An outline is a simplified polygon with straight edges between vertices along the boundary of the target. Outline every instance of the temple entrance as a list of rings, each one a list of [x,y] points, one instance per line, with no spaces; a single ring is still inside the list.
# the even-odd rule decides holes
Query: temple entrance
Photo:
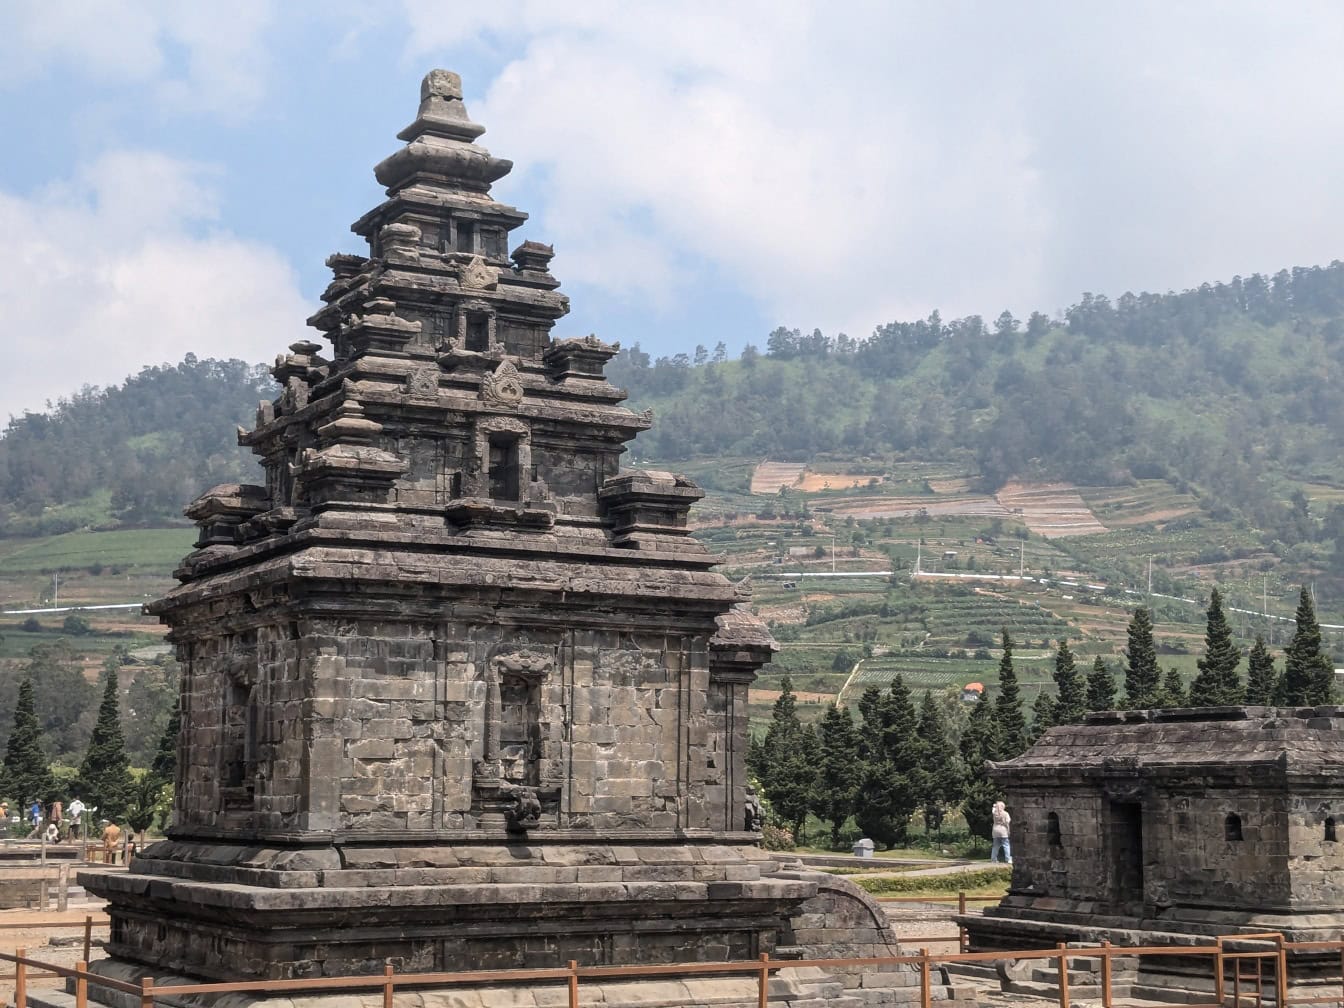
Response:
[[[1141,913],[1144,897],[1142,816],[1141,804],[1132,802],[1111,802],[1110,807],[1110,846],[1112,862],[1112,902],[1118,907],[1135,914]]]

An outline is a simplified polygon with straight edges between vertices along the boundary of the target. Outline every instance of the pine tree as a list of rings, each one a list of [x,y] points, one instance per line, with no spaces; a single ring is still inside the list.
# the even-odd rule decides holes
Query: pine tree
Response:
[[[1180,708],[1189,706],[1189,699],[1178,669],[1174,666],[1169,667],[1153,701],[1154,707],[1167,708]]]
[[[1055,661],[1054,680],[1056,684],[1057,694],[1053,724],[1068,724],[1079,723],[1084,719],[1087,709],[1086,685],[1082,674],[1077,670],[1074,657],[1065,639],[1059,639]]]
[[[1114,677],[1110,667],[1101,657],[1097,655],[1087,682],[1087,708],[1089,712],[1115,709],[1116,687]]]
[[[1234,705],[1243,702],[1244,692],[1237,671],[1242,655],[1233,643],[1232,635],[1225,616],[1220,592],[1215,587],[1211,593],[1206,619],[1205,657],[1197,661],[1199,671],[1190,687],[1189,705],[1196,707]]]
[[[905,841],[909,819],[925,796],[923,743],[918,734],[918,717],[902,677],[898,674],[893,678],[889,691],[880,698],[875,710],[869,705],[877,724],[865,723],[865,735],[869,736],[870,754],[856,807],[855,818],[865,835],[889,848]]]
[[[1263,706],[1272,703],[1276,692],[1278,675],[1275,669],[1273,658],[1266,647],[1263,636],[1257,635],[1248,657],[1248,673],[1245,694],[1245,703],[1249,705]]]
[[[946,808],[961,801],[965,785],[965,772],[958,752],[951,744],[946,721],[931,692],[926,690],[920,708],[918,734],[923,743],[923,762],[925,793],[923,797],[925,832],[940,833]]]
[[[123,816],[131,796],[133,782],[129,769],[120,719],[117,668],[111,665],[106,668],[104,693],[87,752],[79,770],[80,790],[97,806],[102,816],[115,821]]]
[[[1026,751],[1028,746],[1027,729],[1018,682],[1013,665],[1012,650],[1013,642],[1005,627],[1002,631],[1002,648],[1003,652],[999,666],[999,695],[995,704],[995,719],[998,730],[1000,758],[1011,759]]]
[[[1332,703],[1333,697],[1333,663],[1321,651],[1321,633],[1310,594],[1304,585],[1301,591],[1296,617],[1296,627],[1293,638],[1285,652],[1285,669],[1279,682],[1276,702],[1288,706],[1314,706]]]
[[[815,811],[819,817],[831,822],[831,844],[834,849],[840,847],[840,833],[845,822],[852,813],[859,788],[863,780],[863,765],[860,759],[858,737],[849,710],[831,703],[823,716],[819,729],[820,761],[815,789],[816,794]]]
[[[1030,731],[1030,740],[1033,744],[1038,739],[1051,727],[1059,723],[1059,705],[1055,697],[1042,689],[1037,695],[1032,706],[1032,721]]]
[[[176,778],[177,746],[181,723],[180,698],[174,700],[169,720],[160,739],[150,772],[161,784],[172,784]],[[751,750],[756,743],[754,735],[749,741],[748,752],[748,765],[752,762]]]
[[[1150,614],[1146,608],[1140,607],[1135,610],[1127,631],[1128,642],[1125,671],[1125,709],[1142,709],[1152,705],[1159,685],[1159,673]]]
[[[988,774],[985,763],[999,758],[1000,744],[993,706],[987,692],[973,708],[960,740],[959,746],[966,772],[966,782],[962,802],[962,812],[972,836],[988,838],[990,834],[992,803],[1000,797],[998,787]]]
[[[41,733],[35,711],[33,682],[26,676],[20,685],[14,712],[13,727],[7,743],[3,764],[0,768],[0,779],[4,794],[11,795],[26,807],[35,800],[45,803],[52,794],[54,783],[41,742]]]

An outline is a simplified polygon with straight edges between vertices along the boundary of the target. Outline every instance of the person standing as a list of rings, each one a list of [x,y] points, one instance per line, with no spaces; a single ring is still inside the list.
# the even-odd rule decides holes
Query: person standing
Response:
[[[991,836],[992,844],[990,862],[998,862],[1000,853],[1004,863],[1012,864],[1010,837],[1011,818],[1003,801],[996,801],[992,808],[992,823]]]
[[[85,806],[77,794],[69,805],[69,812],[72,820],[71,831],[71,836],[75,839],[81,839],[83,836],[83,823],[82,818],[85,811]]]
[[[114,823],[103,819],[102,824],[103,828],[101,836],[104,852],[104,862],[108,864],[116,863],[117,850],[121,837],[121,829]]]

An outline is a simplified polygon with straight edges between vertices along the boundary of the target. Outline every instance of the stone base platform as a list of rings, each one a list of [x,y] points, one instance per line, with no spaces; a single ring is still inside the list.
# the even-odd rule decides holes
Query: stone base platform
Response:
[[[398,974],[561,967],[571,959],[584,966],[651,965],[751,960],[766,952],[774,959],[842,959],[902,954],[883,908],[846,879],[807,869],[749,844],[568,844],[341,846],[293,849],[167,840],[149,848],[125,874],[87,876],[87,887],[109,901],[111,957],[97,971],[134,981],[151,974],[162,983],[325,978],[379,974],[390,964]],[[786,969],[771,984],[771,1003],[802,1008],[912,1005],[919,1001],[919,973],[909,966],[847,970]],[[750,977],[593,983],[582,1003],[617,1005],[756,1005],[756,982]],[[480,991],[414,992],[425,1005],[459,1008],[481,1004],[565,1004],[566,990],[558,986],[521,999],[472,1000]],[[378,992],[342,995],[340,1004],[382,1003]],[[936,984],[933,997],[955,999],[955,991]],[[313,1005],[335,1006],[334,995],[313,996]]]

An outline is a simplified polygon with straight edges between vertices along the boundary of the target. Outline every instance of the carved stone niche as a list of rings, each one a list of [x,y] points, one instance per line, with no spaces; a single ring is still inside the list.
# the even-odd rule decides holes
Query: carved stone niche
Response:
[[[556,510],[545,482],[536,478],[533,472],[529,425],[512,417],[487,416],[476,419],[471,453],[466,472],[462,475],[459,494],[445,509],[447,520],[460,527],[499,526],[527,529],[548,529],[553,526]]]
[[[675,549],[688,533],[687,520],[690,506],[705,495],[693,481],[670,473],[653,471],[630,471],[605,480],[597,494],[606,515],[613,519],[613,546],[634,549]]]
[[[556,668],[556,655],[552,647],[527,645],[502,645],[484,663],[485,700],[481,722],[481,756],[475,762],[473,777],[473,809],[485,822],[501,820],[511,833],[537,828],[545,814],[555,814],[559,808],[563,760],[551,728],[560,715],[547,700],[547,688]]]
[[[438,347],[438,362],[446,370],[454,370],[460,367],[494,369],[504,358],[505,350],[498,336],[497,312],[493,304],[483,299],[469,298],[457,303],[452,313],[448,338]]]
[[[219,792],[221,813],[250,814],[254,808],[261,726],[260,701],[258,694],[258,656],[255,631],[250,631],[239,636],[221,660],[220,669],[222,682],[219,764]]]

